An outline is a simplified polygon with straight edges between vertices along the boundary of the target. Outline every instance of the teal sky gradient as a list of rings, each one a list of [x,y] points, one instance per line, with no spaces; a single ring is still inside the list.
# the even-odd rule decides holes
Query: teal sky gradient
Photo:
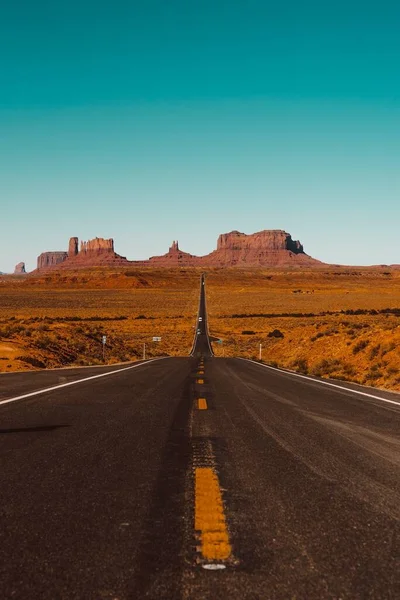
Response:
[[[290,0],[280,6],[263,1],[132,1],[59,3],[21,0],[3,9],[0,27],[0,271],[11,271],[21,259],[33,270],[39,252],[65,249],[69,238],[114,237],[116,251],[134,260],[166,252],[173,239],[178,239],[183,250],[202,255],[215,249],[217,234],[235,229],[250,233],[264,229],[284,229],[303,242],[306,252],[326,262],[349,264],[400,263],[400,41],[400,5],[396,2],[295,2]]]

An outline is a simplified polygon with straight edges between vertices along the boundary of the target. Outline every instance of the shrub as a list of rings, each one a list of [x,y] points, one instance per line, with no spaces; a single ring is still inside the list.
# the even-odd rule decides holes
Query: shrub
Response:
[[[380,344],[376,344],[378,345],[373,346],[370,351],[369,356],[370,360],[373,360],[379,353],[380,348]]]
[[[282,338],[284,337],[284,335],[280,330],[276,329],[274,329],[274,330],[268,333],[267,337]]]
[[[35,346],[39,348],[44,349],[48,348],[53,342],[51,338],[48,336],[44,336],[37,338],[34,343]]]
[[[42,361],[34,357],[26,356],[20,356],[15,358],[17,359],[15,360],[19,360],[26,363],[38,368],[45,368],[46,366]]]
[[[353,348],[352,352],[354,353],[352,354],[356,354],[367,347],[369,343],[369,341],[367,340],[362,340],[356,344]]]
[[[382,356],[389,352],[390,352],[396,348],[396,344],[394,342],[390,342],[388,345],[383,348],[382,349],[382,353],[381,351]]]
[[[324,333],[323,332],[319,332],[314,336],[309,339],[313,342],[320,338],[324,336]]]
[[[380,378],[383,377],[383,373],[377,369],[373,369],[371,368],[370,372],[366,374],[366,379],[369,380],[375,380]]]
[[[255,332],[251,330],[243,330],[242,333],[242,335],[255,335]]]
[[[312,368],[311,373],[316,376],[329,375],[341,368],[341,361],[337,359],[323,359]]]
[[[306,374],[308,373],[308,363],[306,359],[302,358],[299,358],[294,361],[293,361],[291,366],[293,367],[299,372]]]

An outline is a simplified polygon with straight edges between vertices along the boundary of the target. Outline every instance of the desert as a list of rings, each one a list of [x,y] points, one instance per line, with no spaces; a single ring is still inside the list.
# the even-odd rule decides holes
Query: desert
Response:
[[[316,269],[305,268],[253,267],[125,267],[97,266],[66,269],[45,269],[30,275],[3,275],[0,280],[0,372],[61,367],[110,364],[141,359],[145,350],[147,357],[188,355],[192,344],[197,309],[199,276],[205,272],[210,335],[215,356],[241,356],[307,374],[400,391],[400,269],[387,267],[353,268],[326,266]],[[107,338],[104,358],[101,340],[104,334]]]

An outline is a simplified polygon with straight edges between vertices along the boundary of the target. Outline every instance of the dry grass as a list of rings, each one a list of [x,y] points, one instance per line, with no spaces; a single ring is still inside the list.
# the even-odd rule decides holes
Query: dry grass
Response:
[[[207,281],[210,334],[223,340],[223,344],[213,344],[217,355],[240,356],[258,359],[260,343],[262,347],[262,359],[266,362],[313,375],[352,381],[368,385],[400,390],[400,271],[395,269],[370,270],[366,269],[329,271],[281,272],[274,270],[257,271],[217,270],[209,273]]]
[[[388,269],[348,269],[283,272],[276,270],[207,269],[207,303],[211,336],[224,340],[222,344],[214,343],[216,355],[258,357],[260,343],[264,361],[310,374],[400,390],[400,270]],[[145,342],[148,356],[188,354],[192,344],[198,301],[200,270],[193,268],[179,269],[117,269],[53,273],[38,277],[0,277],[0,371],[71,365],[100,364],[102,360],[101,335],[107,335],[106,360],[111,363],[141,359]],[[152,342],[152,336],[161,336],[161,343]]]
[[[198,302],[199,278],[200,273],[193,269],[176,271],[149,269],[144,272],[118,270],[54,274],[39,278],[28,277],[22,278],[6,277],[0,278],[0,371],[10,371],[67,365],[101,364],[103,360],[101,339],[103,335],[107,335],[106,352],[106,362],[113,363],[142,359],[144,343],[147,357],[190,353]],[[161,342],[152,342],[153,335],[161,337]]]

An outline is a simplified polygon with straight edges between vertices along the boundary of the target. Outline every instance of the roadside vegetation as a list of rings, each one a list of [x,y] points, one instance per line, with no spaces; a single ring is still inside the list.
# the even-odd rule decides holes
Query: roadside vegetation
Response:
[[[400,391],[400,270],[362,269],[358,270],[283,272],[277,270],[237,271],[232,269],[227,271],[217,270],[209,273],[207,280],[209,323],[212,336],[223,341],[213,345],[217,356],[241,356],[258,360],[261,345],[262,360],[267,363],[314,376],[343,380]]]
[[[206,270],[207,309],[214,350],[217,356],[239,356],[259,359],[260,343],[263,362],[315,376],[344,380],[400,391],[400,269],[350,269],[282,272],[277,269],[215,269]],[[110,364],[141,359],[146,343],[146,356],[187,355],[191,349],[198,303],[200,269],[131,268],[51,273],[38,277],[0,277],[0,372],[66,366],[103,364],[102,336],[106,334],[105,361]],[[161,337],[161,342],[153,342],[152,337]]]
[[[41,368],[110,364],[137,360],[142,358],[145,344],[146,357],[188,354],[191,348],[198,302],[199,272],[192,270],[168,271],[155,269],[137,272],[127,270],[89,272],[83,271],[24,278],[0,277],[0,371],[31,370]],[[107,336],[103,355],[102,337]],[[153,341],[153,337],[160,337],[161,341]]]

